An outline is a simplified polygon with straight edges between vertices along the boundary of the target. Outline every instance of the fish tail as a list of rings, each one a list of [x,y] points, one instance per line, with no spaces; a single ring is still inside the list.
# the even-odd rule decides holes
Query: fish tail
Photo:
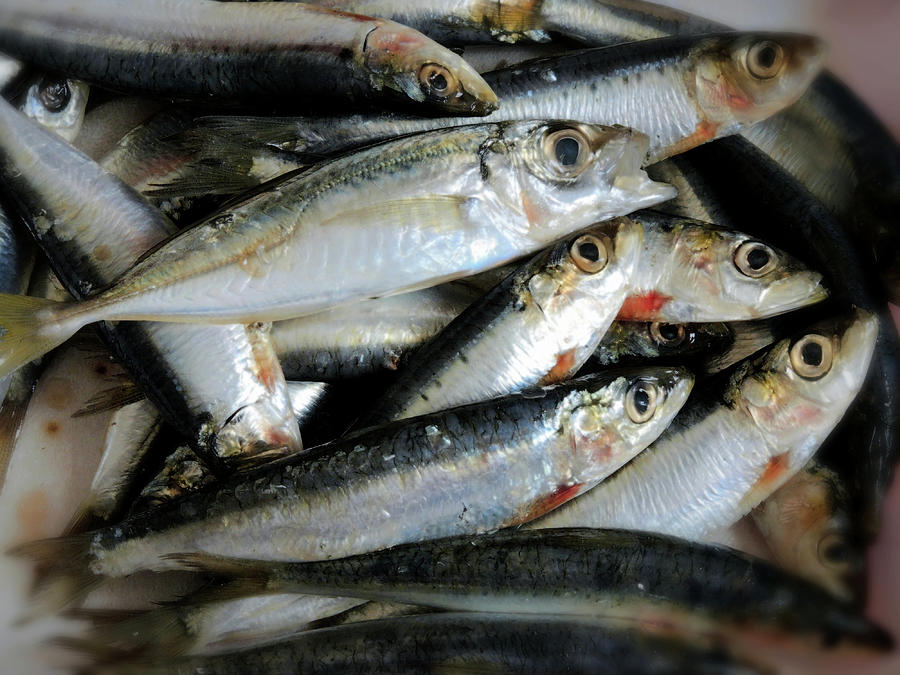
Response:
[[[89,566],[92,559],[90,549],[94,533],[85,533],[72,536],[46,539],[29,542],[15,546],[7,551],[8,555],[28,559],[34,564],[34,579],[31,591],[33,600],[31,609],[18,623],[23,623],[63,609],[81,600],[102,581],[102,577],[91,572]]]
[[[103,525],[103,519],[98,516],[94,510],[95,504],[93,494],[80,503],[63,532],[63,537],[69,537],[80,534]]]
[[[178,610],[171,607],[147,610],[103,610],[81,609],[66,613],[68,617],[87,621],[93,624],[83,637],[75,638],[65,637],[57,639],[57,644],[90,656],[98,663],[145,655],[151,652],[155,655],[164,655],[168,657],[184,654],[192,646],[194,639],[190,636],[188,627]]]
[[[191,602],[212,602],[274,592],[283,592],[283,588],[275,588],[272,581],[272,572],[280,567],[280,563],[268,561],[232,558],[201,553],[170,554],[165,558],[175,562],[183,569],[202,573],[217,577],[226,583],[210,586],[191,595]]]
[[[0,493],[2,491],[14,448],[17,442],[34,387],[36,372],[32,369],[27,369],[11,375],[12,381],[0,408]]]
[[[83,311],[81,307],[35,297],[11,294],[0,294],[0,378],[41,356],[62,343],[89,321],[82,318]],[[58,311],[65,308],[75,310],[71,313]]]

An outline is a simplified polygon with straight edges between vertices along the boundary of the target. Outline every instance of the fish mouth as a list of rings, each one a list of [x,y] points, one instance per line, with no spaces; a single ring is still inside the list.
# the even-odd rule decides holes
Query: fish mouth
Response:
[[[761,297],[761,304],[765,309],[765,316],[775,316],[823,301],[829,296],[829,292],[822,282],[822,276],[814,272],[808,271],[795,274],[788,278],[773,283],[766,288]]]
[[[649,139],[645,134],[632,130],[628,130],[627,135],[611,141],[604,146],[605,152],[614,141],[618,143],[619,147],[614,160],[610,162],[612,169],[609,176],[609,182],[613,190],[629,196],[634,210],[653,206],[677,197],[677,189],[672,185],[652,180],[642,167],[645,161],[650,143]]]

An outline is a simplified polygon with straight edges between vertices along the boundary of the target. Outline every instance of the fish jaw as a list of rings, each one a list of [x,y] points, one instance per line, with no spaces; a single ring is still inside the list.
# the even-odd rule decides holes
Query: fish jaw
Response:
[[[721,127],[715,135],[720,136],[735,133],[745,126],[766,119],[794,103],[806,90],[824,66],[825,50],[822,41],[809,36],[792,34],[758,33],[737,37],[722,37],[712,39],[699,59],[694,82],[700,111],[708,123]],[[756,76],[749,65],[754,53],[768,44],[778,51],[781,65],[773,76],[763,78]]]
[[[824,286],[822,277],[819,273],[811,271],[797,273],[789,277],[774,282],[763,291],[760,297],[760,306],[766,307],[765,316],[773,316],[784,313],[823,301],[828,297],[829,293]]]
[[[465,115],[484,116],[498,108],[498,97],[481,76],[462,58],[421,34],[406,27],[390,21],[383,21],[365,37],[364,64],[374,84],[400,92],[417,102],[427,102],[450,113]]]

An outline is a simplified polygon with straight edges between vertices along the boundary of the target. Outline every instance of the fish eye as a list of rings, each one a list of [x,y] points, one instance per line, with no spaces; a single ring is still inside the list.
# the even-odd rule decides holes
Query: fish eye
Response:
[[[833,532],[825,535],[819,542],[817,551],[821,562],[826,565],[834,567],[845,566],[849,564],[851,560],[851,551],[850,547],[843,537],[837,533]]]
[[[743,274],[752,278],[759,278],[771,272],[777,266],[777,257],[774,251],[766,245],[756,241],[748,241],[741,244],[736,250],[734,256],[735,265]]]
[[[777,43],[770,40],[765,40],[754,43],[747,51],[746,64],[749,73],[754,77],[762,80],[774,78],[780,71],[785,61],[783,48]]]
[[[606,243],[600,238],[593,235],[587,234],[579,237],[573,242],[570,248],[570,255],[576,266],[584,272],[593,274],[603,270],[608,262],[609,255]]]
[[[625,409],[630,419],[634,422],[639,424],[650,420],[654,415],[657,407],[659,396],[658,388],[652,383],[640,380],[630,387],[626,395],[625,404]]]
[[[587,165],[590,154],[588,139],[577,129],[564,129],[549,133],[545,136],[543,144],[544,153],[557,173],[564,176],[574,176],[581,172]]]
[[[57,113],[65,109],[69,103],[71,98],[71,92],[66,79],[52,79],[44,78],[40,83],[38,89],[38,97],[41,104],[49,111],[53,113]]]
[[[685,338],[685,327],[680,324],[676,324],[657,322],[653,322],[650,326],[650,333],[653,340],[659,345],[669,347],[675,347],[681,344]]]
[[[418,77],[420,85],[427,95],[441,98],[450,96],[456,91],[458,86],[456,79],[448,69],[441,65],[434,63],[426,63],[420,68]]]
[[[816,334],[808,334],[795,342],[790,350],[790,356],[791,364],[797,374],[806,379],[815,379],[821,377],[830,370],[833,360],[833,347],[831,341],[826,337]]]

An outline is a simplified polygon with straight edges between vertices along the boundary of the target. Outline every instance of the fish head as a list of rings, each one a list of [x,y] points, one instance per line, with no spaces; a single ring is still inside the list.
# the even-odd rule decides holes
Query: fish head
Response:
[[[597,222],[671,199],[677,193],[671,186],[651,180],[640,167],[650,141],[645,135],[630,129],[565,121],[530,121],[501,124],[502,136],[492,143],[495,152],[485,154],[484,171],[494,183],[494,190],[506,208],[522,216],[531,235],[548,242]]]
[[[824,66],[825,50],[822,42],[814,37],[794,34],[764,33],[737,33],[730,35],[711,36],[699,46],[695,58],[694,82],[698,104],[705,120],[723,129],[717,135],[736,133],[741,127],[767,118],[789,106],[801,96]]]
[[[498,108],[498,98],[489,85],[463,58],[416,31],[390,21],[384,21],[367,35],[363,52],[364,65],[374,86],[394,90],[419,103],[425,103],[452,114],[483,116]]]
[[[579,380],[585,384],[574,391],[565,402],[562,426],[564,432],[568,434],[573,452],[579,461],[575,462],[578,483],[593,484],[606,477],[632,459],[658,437],[668,426],[686,401],[694,383],[693,375],[686,369],[679,367],[648,367],[585,377]]]
[[[674,240],[670,257],[672,262],[665,283],[670,288],[661,290],[676,300],[673,304],[680,305],[679,319],[687,321],[735,321],[774,316],[824,300],[827,296],[822,277],[785,252],[742,233],[720,229],[698,221],[677,220],[673,230]]]
[[[219,430],[214,439],[214,449],[216,456],[228,466],[243,470],[303,450],[297,420],[290,406],[283,405],[282,397],[263,397],[240,408],[232,414]]]
[[[848,496],[839,476],[829,469],[813,461],[759,506],[756,521],[767,540],[773,542],[778,561],[791,570],[802,571],[803,576],[830,590],[833,594],[847,600],[854,600],[864,570],[865,546],[860,537],[854,535],[849,514]]]
[[[22,112],[69,142],[74,140],[82,126],[90,88],[86,83],[73,79],[46,75],[39,78],[28,87],[21,108]]]
[[[756,492],[767,496],[805,465],[840,420],[861,388],[873,353],[878,330],[877,316],[857,308],[850,317],[817,323],[792,339],[781,340],[761,356],[743,365],[733,374],[730,404],[741,407],[766,440],[770,455]]]

